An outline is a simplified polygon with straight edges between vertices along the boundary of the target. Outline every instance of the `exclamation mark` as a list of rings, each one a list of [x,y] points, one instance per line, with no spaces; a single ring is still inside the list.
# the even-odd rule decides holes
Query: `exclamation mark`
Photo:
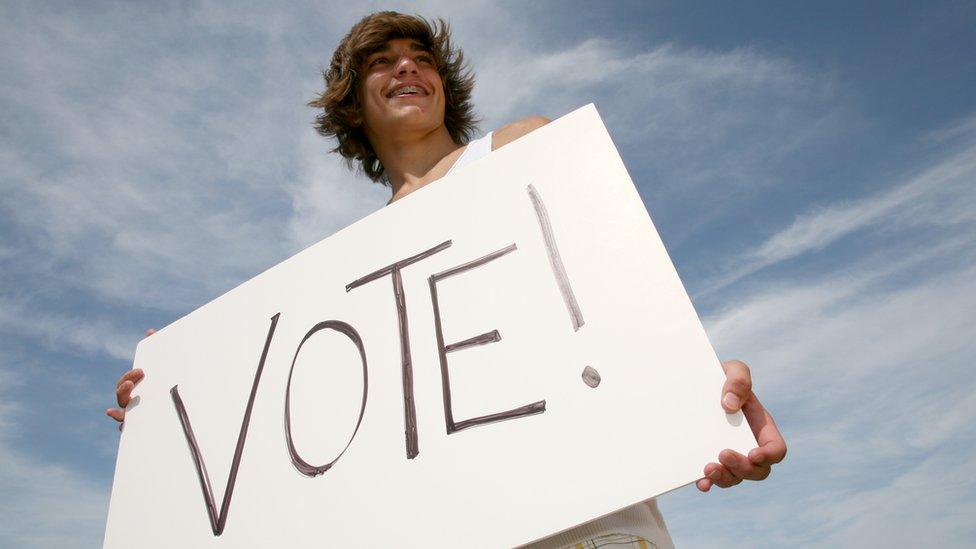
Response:
[[[553,234],[547,210],[538,190],[530,183],[527,187],[527,191],[534,208],[549,258],[551,268],[573,326],[574,331],[578,331],[584,324],[582,313],[570,283]],[[598,386],[601,380],[600,375],[592,366],[586,366],[582,373],[582,378],[585,384],[594,388]]]

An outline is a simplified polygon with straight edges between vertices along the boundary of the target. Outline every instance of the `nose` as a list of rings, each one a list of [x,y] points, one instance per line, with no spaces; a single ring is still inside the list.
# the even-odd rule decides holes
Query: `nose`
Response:
[[[396,74],[418,73],[418,68],[414,60],[408,55],[405,55],[400,57],[397,61],[396,68]]]

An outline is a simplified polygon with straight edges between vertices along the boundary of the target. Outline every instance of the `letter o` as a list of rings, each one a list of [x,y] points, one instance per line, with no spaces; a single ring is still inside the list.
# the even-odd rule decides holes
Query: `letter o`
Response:
[[[352,326],[344,322],[336,320],[329,320],[318,323],[307,332],[297,348],[289,373],[286,393],[284,417],[285,421],[285,431],[288,450],[294,467],[302,474],[310,477],[314,477],[322,474],[329,470],[342,456],[349,446],[356,435],[362,421],[367,400],[368,384],[367,362],[363,343],[361,338]],[[363,373],[363,392],[360,411],[356,426],[345,447],[332,461],[324,465],[316,466],[308,463],[300,457],[294,445],[291,431],[290,408],[290,393],[292,376],[296,362],[302,347],[314,334],[325,329],[332,329],[348,337],[356,346],[361,357]]]

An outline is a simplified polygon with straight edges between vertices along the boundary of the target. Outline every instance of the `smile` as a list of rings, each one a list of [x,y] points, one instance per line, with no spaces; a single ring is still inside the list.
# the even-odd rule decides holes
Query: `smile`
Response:
[[[421,87],[416,85],[405,85],[396,88],[386,95],[389,98],[408,96],[424,96],[428,95],[427,91]]]

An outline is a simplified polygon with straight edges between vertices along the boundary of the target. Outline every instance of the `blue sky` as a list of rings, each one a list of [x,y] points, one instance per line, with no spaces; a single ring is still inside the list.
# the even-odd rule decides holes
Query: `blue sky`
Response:
[[[336,3],[72,3],[2,2],[0,9],[0,346],[0,546],[89,547],[101,543],[119,433],[103,414],[145,328],[162,326],[382,205],[388,197],[385,189],[347,171],[310,127],[313,112],[304,105],[321,86],[319,70],[348,26],[370,11],[389,8],[447,18],[479,79],[474,98],[486,131],[528,114],[558,117],[587,102],[596,102],[721,356],[745,359],[753,368],[757,390],[787,436],[791,453],[768,480],[702,495],[689,486],[660,500],[678,546],[970,546],[975,538],[976,384],[968,362],[976,353],[976,42],[976,5],[970,2],[850,3],[611,2],[524,2]]]

